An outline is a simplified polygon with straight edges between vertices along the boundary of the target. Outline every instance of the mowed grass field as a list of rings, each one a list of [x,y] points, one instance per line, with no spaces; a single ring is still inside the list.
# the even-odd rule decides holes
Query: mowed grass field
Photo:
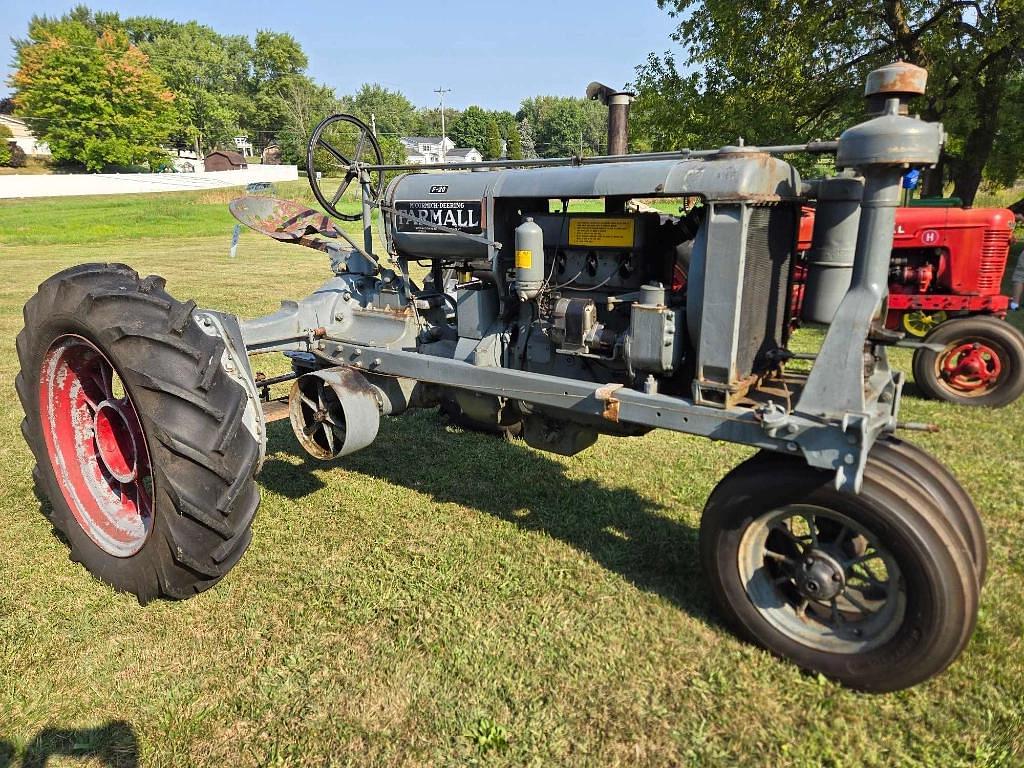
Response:
[[[588,451],[569,459],[446,426],[430,410],[385,420],[374,446],[332,465],[304,458],[285,421],[274,423],[260,482],[263,499],[249,552],[219,586],[186,602],[140,605],[92,579],[51,532],[32,489],[30,455],[20,436],[21,409],[14,391],[22,305],[48,275],[77,262],[118,261],[164,276],[173,295],[243,315],[270,312],[281,298],[303,296],[329,275],[323,256],[246,233],[231,260],[228,192],[0,203],[0,522],[0,766],[511,765],[1020,766],[1024,757],[1024,403],[986,412],[904,398],[904,419],[938,423],[940,433],[909,436],[949,464],[983,512],[992,552],[977,632],[961,659],[941,677],[908,691],[882,697],[853,693],[736,639],[715,617],[697,560],[697,528],[704,501],[720,477],[750,453],[749,449],[665,432],[627,440],[603,437]],[[256,370],[282,371],[280,359],[256,358]],[[910,355],[898,350],[894,364],[909,372]],[[298,183],[284,193],[305,194]]]

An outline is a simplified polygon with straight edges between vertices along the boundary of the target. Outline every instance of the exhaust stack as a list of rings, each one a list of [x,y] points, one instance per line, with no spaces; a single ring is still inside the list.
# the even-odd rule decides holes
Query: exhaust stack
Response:
[[[595,81],[588,86],[586,92],[587,98],[593,100],[599,100],[608,107],[608,140],[607,155],[628,155],[628,142],[629,134],[628,125],[630,105],[635,98],[636,94],[628,91],[618,91]]]

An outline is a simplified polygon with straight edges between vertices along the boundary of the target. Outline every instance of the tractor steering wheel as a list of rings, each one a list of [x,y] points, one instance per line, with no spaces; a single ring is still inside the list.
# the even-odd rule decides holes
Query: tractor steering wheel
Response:
[[[343,214],[337,207],[345,192],[353,182],[366,185],[371,202],[375,202],[380,196],[384,181],[383,171],[370,172],[365,166],[383,164],[383,156],[378,142],[369,126],[355,116],[347,114],[335,114],[324,119],[314,130],[307,148],[306,167],[311,188],[316,199],[331,216],[346,221],[358,221],[362,214]],[[341,180],[333,191],[328,194],[321,186],[321,182],[325,182],[328,189],[339,176]]]

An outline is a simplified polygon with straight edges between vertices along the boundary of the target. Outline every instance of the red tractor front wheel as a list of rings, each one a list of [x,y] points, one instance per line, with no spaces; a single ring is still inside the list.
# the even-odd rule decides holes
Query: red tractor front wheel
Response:
[[[1000,407],[1015,401],[1024,391],[1024,335],[1008,323],[993,317],[978,316],[950,320],[938,326],[924,338],[925,343],[943,346],[942,352],[921,348],[914,353],[913,368],[916,383],[926,396],[958,404]]]

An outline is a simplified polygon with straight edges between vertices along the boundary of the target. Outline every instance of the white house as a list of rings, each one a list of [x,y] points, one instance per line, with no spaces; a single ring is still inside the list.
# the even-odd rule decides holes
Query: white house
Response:
[[[407,163],[414,164],[423,164],[438,163],[445,160],[453,162],[479,162],[483,159],[481,153],[474,148],[457,148],[449,137],[431,136],[411,136],[399,138],[405,149]]]
[[[48,145],[44,142],[37,141],[25,121],[10,115],[0,115],[0,125],[4,125],[10,129],[13,136],[13,141],[28,155],[43,155],[47,156],[51,154]]]
[[[482,155],[476,148],[455,148],[446,152],[446,159],[450,162],[481,162],[483,159]]]

